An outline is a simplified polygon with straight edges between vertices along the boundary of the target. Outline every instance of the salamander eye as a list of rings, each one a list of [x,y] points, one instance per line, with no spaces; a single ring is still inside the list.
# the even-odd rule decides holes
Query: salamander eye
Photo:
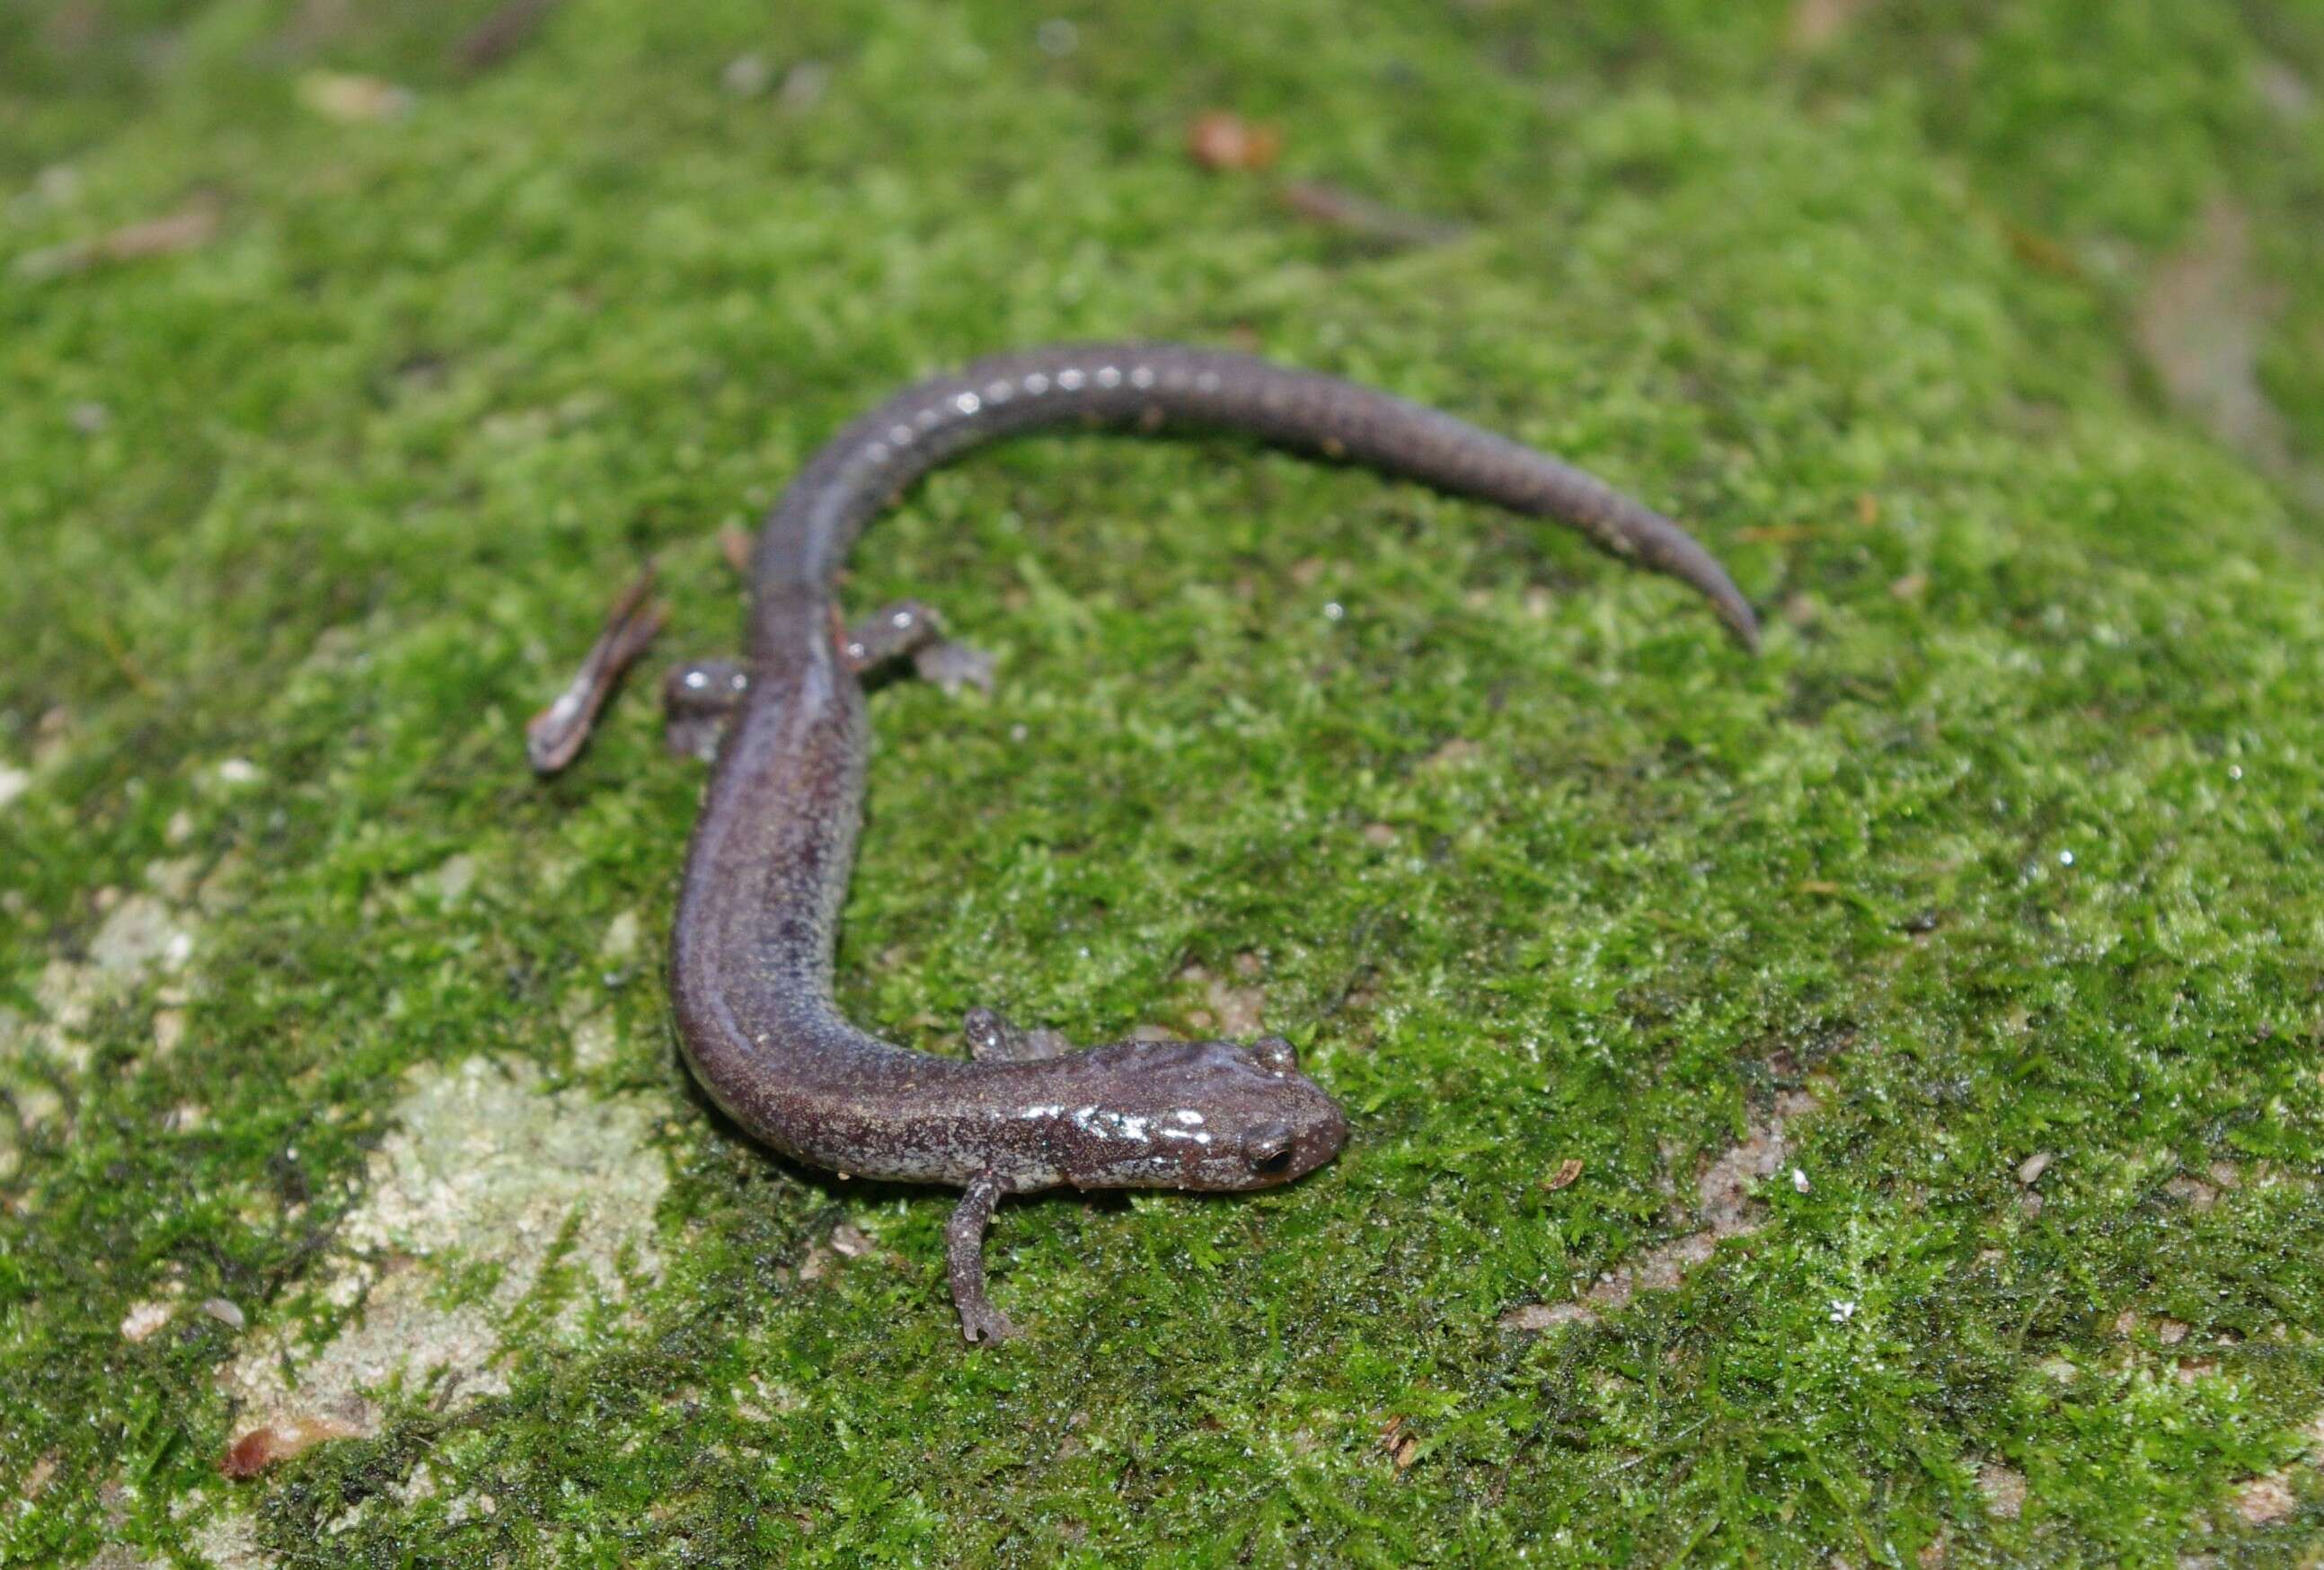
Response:
[[[1244,1157],[1253,1171],[1261,1173],[1281,1172],[1287,1165],[1293,1150],[1293,1133],[1287,1125],[1278,1123],[1264,1125],[1253,1129],[1246,1135],[1243,1145]]]
[[[1260,1038],[1252,1043],[1250,1051],[1259,1066],[1272,1073],[1280,1075],[1296,1071],[1298,1065],[1296,1049],[1290,1041],[1279,1035],[1268,1035]]]

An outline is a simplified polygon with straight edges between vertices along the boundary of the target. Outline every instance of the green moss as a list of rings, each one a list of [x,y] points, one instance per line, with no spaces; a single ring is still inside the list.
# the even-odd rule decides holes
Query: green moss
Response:
[[[2313,1563],[2324,1513],[2311,1427],[2324,1405],[2323,597],[2298,484],[2324,448],[2314,219],[2324,116],[2285,109],[2282,80],[2324,77],[2311,7],[1875,7],[1811,48],[1775,5],[1029,7],[576,1],[503,69],[465,77],[445,51],[491,7],[212,4],[17,7],[0,30],[0,251],[12,258],[214,198],[220,231],[196,251],[44,280],[0,265],[0,766],[31,776],[0,814],[0,996],[16,1147],[0,1230],[0,1478],[48,1482],[0,1524],[7,1563],[79,1564],[109,1540],[198,1563],[232,1520],[296,1565],[1774,1563]],[[657,963],[699,774],[663,757],[641,691],[567,778],[532,782],[517,739],[641,555],[660,557],[680,653],[731,647],[739,601],[711,537],[759,510],[836,423],[906,376],[1009,344],[1107,333],[1230,341],[1374,381],[1553,447],[1693,521],[1769,615],[1768,652],[1747,660],[1683,593],[1490,510],[1231,442],[1038,438],[938,473],[866,539],[849,598],[924,595],[1004,660],[991,700],[883,689],[868,834],[842,941],[844,1000],[867,1023],[940,1051],[972,1003],[1091,1035],[1213,1015],[1254,989],[1357,1119],[1344,1158],[1284,1193],[1012,1205],[995,1234],[998,1291],[1028,1338],[966,1354],[941,1295],[942,1196],[842,1184],[774,1163],[711,1116],[672,1053]],[[268,1334],[319,1345],[358,1314],[325,1292],[410,1073],[478,1054],[537,1062],[550,1087],[643,1098],[671,1171],[658,1274],[626,1253],[630,1294],[599,1293],[568,1226],[508,1324],[507,1391],[472,1401],[412,1380],[381,1427],[229,1486],[217,1459],[243,1425],[215,1376]],[[2273,325],[2259,362],[2291,446],[2257,465],[2163,411],[2135,339],[2144,280],[2217,201],[2247,213]],[[1466,225],[1451,243],[1390,252],[1302,225],[1258,179],[1203,175],[1182,154],[1185,119],[1219,104],[1283,122],[1286,168]],[[1781,1164],[1711,1258],[1572,1324],[1510,1328],[1702,1231],[1697,1179],[1788,1108]],[[190,926],[194,954],[93,997],[62,1051],[42,1029],[125,892],[149,888]],[[415,90],[404,118],[340,124],[300,102],[311,69],[382,74]],[[742,54],[830,68],[821,96],[721,87]],[[433,1290],[446,1313],[514,1290],[492,1258],[461,1254]]]

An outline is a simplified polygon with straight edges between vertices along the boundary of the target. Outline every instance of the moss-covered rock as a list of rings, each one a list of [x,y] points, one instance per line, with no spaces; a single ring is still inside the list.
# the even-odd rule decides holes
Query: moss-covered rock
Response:
[[[2324,597],[2313,534],[2324,432],[2324,19],[2298,5],[1471,5],[1114,7],[574,0],[484,49],[485,0],[371,8],[295,0],[45,0],[0,15],[0,1554],[23,1565],[1479,1564],[2310,1563],[2324,1540]],[[991,699],[897,684],[877,693],[870,827],[842,938],[846,1004],[898,1038],[947,1051],[971,1004],[1073,1031],[1285,1029],[1356,1125],[1341,1161],[1279,1193],[1011,1205],[995,1230],[996,1291],[1027,1336],[987,1354],[961,1346],[941,1286],[942,1196],[847,1184],[772,1161],[708,1110],[673,1053],[658,960],[700,773],[664,757],[638,693],[565,779],[535,783],[520,737],[642,556],[659,556],[681,654],[731,647],[739,596],[718,550],[846,416],[912,374],[1030,341],[1126,334],[1232,344],[1378,382],[1556,450],[1691,521],[1767,615],[1756,662],[1679,590],[1491,510],[1231,441],[1042,437],[942,471],[866,537],[850,598],[926,597],[1003,662]],[[1276,169],[1206,172],[1185,155],[1186,123],[1218,107],[1278,127]]]

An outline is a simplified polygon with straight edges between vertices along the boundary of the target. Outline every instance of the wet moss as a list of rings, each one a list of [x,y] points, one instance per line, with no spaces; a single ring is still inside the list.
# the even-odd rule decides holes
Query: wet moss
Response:
[[[2312,373],[2318,35],[2298,8],[2077,7],[1483,6],[1144,8],[573,5],[500,70],[465,75],[446,50],[488,7],[210,5],[24,7],[0,23],[1,251],[21,257],[210,200],[218,233],[194,250],[47,277],[0,266],[0,998],[14,1141],[0,1222],[0,1472],[31,1496],[0,1527],[10,1563],[266,1553],[289,1565],[1493,1563],[2306,1562],[2324,1519],[2324,1223],[2318,816],[2324,631],[2308,483],[2324,412]],[[518,735],[641,555],[659,555],[681,653],[729,647],[740,606],[712,533],[752,516],[838,422],[904,377],[1005,344],[1103,333],[1231,342],[1381,382],[1557,449],[1692,520],[1768,615],[1768,652],[1746,660],[1683,593],[1489,510],[1224,440],[1030,439],[936,474],[866,538],[850,599],[922,595],[1004,660],[991,700],[888,686],[841,973],[857,1015],[938,1051],[980,1002],[1089,1036],[1260,1003],[1356,1116],[1349,1154],[1285,1193],[1013,1205],[995,1235],[998,1293],[1030,1336],[992,1355],[963,1352],[940,1291],[941,1197],[839,1183],[767,1160],[708,1110],[673,1056],[656,961],[696,789],[633,693],[574,774],[543,787],[523,772]],[[217,1461],[243,1422],[215,1376],[261,1333],[325,1343],[357,1311],[323,1290],[410,1074],[480,1054],[536,1065],[544,1090],[645,1097],[669,1172],[658,1282],[598,1301],[567,1232],[505,1331],[507,1391],[466,1403],[409,1382],[383,1426],[228,1486]],[[2280,452],[2175,415],[2139,343],[2149,281],[2223,200],[2248,216]],[[1184,121],[1217,104],[1283,123],[1286,168],[1466,226],[1446,243],[1388,251],[1305,225],[1258,179],[1204,175],[1182,155]],[[112,909],[143,891],[190,923],[194,953],[43,1033]],[[1670,1290],[1604,1290],[1708,1226],[1698,1180],[1810,1096],[1743,1219]],[[415,94],[398,118],[338,123],[301,101],[311,70],[378,74]],[[481,1305],[503,1278],[464,1255],[434,1301]],[[1512,1310],[1578,1303],[1590,1312],[1528,1331]]]

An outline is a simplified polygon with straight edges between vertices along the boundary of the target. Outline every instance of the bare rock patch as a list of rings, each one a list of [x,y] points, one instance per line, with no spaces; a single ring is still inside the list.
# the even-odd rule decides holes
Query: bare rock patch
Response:
[[[651,1114],[637,1098],[598,1099],[576,1089],[548,1090],[532,1065],[474,1058],[415,1072],[394,1112],[394,1130],[369,1160],[366,1198],[347,1219],[323,1280],[325,1300],[353,1310],[347,1321],[318,1346],[295,1321],[254,1336],[219,1382],[243,1403],[236,1435],[246,1439],[262,1428],[306,1433],[332,1425],[356,1436],[378,1432],[383,1398],[396,1389],[428,1391],[447,1409],[506,1390],[506,1326],[553,1262],[576,1287],[549,1323],[552,1333],[571,1334],[589,1301],[617,1301],[660,1275],[652,1220],[669,1180],[664,1157],[650,1144]]]

